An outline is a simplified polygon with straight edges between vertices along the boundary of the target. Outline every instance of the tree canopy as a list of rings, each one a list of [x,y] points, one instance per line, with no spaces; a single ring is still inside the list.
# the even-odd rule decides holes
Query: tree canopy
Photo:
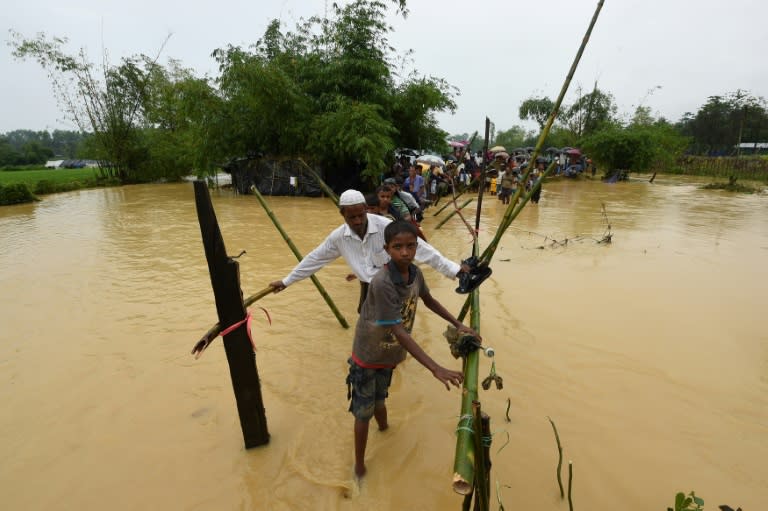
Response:
[[[0,166],[32,165],[45,163],[48,159],[56,157],[63,159],[72,159],[77,158],[85,136],[80,132],[59,130],[49,131],[15,130],[10,132],[0,135]]]
[[[345,6],[334,5],[332,19],[314,17],[300,23],[291,31],[284,31],[279,21],[274,20],[251,50],[231,46],[213,51],[222,72],[218,83],[224,102],[224,117],[235,130],[228,133],[219,152],[222,156],[249,153],[310,155],[326,167],[338,173],[333,180],[342,180],[362,174],[363,178],[374,179],[386,168],[386,156],[394,147],[409,147],[443,149],[447,133],[440,129],[434,117],[435,112],[455,109],[452,87],[443,79],[412,73],[398,81],[392,70],[393,51],[387,40],[392,28],[385,23],[386,4],[377,1],[359,0]]]
[[[764,98],[753,95],[747,91],[739,90],[727,94],[710,96],[695,114],[685,113],[677,126],[682,133],[692,138],[691,151],[695,153],[718,154],[732,154],[736,145],[742,142],[768,142],[768,105]]]
[[[61,107],[82,131],[92,134],[90,148],[107,169],[124,182],[179,177],[193,172],[206,173],[230,158],[251,155],[306,156],[328,169],[332,182],[353,182],[360,177],[374,181],[387,166],[387,158],[396,146],[442,150],[447,133],[439,128],[434,113],[455,109],[454,90],[444,79],[412,73],[402,77],[393,72],[394,52],[387,39],[393,29],[385,21],[390,4],[406,16],[406,0],[357,0],[346,5],[333,4],[331,16],[302,19],[288,31],[277,19],[271,22],[260,39],[247,48],[232,45],[212,51],[221,73],[213,79],[199,78],[176,62],[161,66],[157,57],[137,55],[110,66],[105,54],[101,68],[90,62],[83,50],[73,56],[64,51],[66,39],[42,35],[26,40],[17,33],[12,44],[16,58],[34,58],[47,70]]]

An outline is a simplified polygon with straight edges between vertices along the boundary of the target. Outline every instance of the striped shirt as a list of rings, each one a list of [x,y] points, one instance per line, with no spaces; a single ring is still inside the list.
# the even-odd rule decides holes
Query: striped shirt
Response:
[[[361,282],[368,283],[379,270],[390,258],[384,248],[384,229],[392,220],[383,216],[367,214],[367,224],[365,237],[361,240],[346,223],[333,230],[324,241],[304,258],[282,281],[286,287],[310,276],[339,257],[343,257],[353,272]],[[459,264],[449,260],[433,247],[420,238],[418,244],[415,258],[417,262],[425,263],[449,278],[455,277],[461,268]]]

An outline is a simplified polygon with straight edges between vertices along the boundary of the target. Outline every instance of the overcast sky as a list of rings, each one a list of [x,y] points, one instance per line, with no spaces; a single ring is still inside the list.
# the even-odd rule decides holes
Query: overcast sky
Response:
[[[565,102],[573,99],[577,84],[590,91],[596,79],[600,88],[614,94],[620,113],[628,117],[639,103],[651,108],[652,112],[676,122],[684,112],[695,111],[711,96],[742,89],[768,98],[768,2],[753,0],[606,0]],[[445,78],[459,90],[456,114],[438,114],[441,127],[450,133],[482,131],[485,115],[495,122],[498,131],[516,124],[532,127],[520,121],[517,114],[521,101],[534,94],[556,98],[596,6],[598,0],[538,0],[527,2],[504,0],[474,0],[466,3],[441,0],[408,0],[409,17],[389,16],[395,31],[390,42],[401,52],[413,49],[412,67],[422,74]],[[323,14],[332,3],[321,0],[233,0],[172,2],[139,0],[66,0],[27,0],[5,3],[0,24],[4,43],[10,39],[10,28],[29,38],[39,32],[68,38],[71,54],[84,47],[93,62],[99,62],[105,47],[113,64],[123,57],[141,53],[154,55],[168,34],[172,34],[162,54],[196,70],[199,76],[216,76],[217,69],[210,52],[229,44],[247,46],[260,38],[270,20],[279,17],[290,30],[301,17]],[[7,43],[0,48],[0,133],[21,129],[73,129],[55,103],[47,76],[36,62],[15,60]]]

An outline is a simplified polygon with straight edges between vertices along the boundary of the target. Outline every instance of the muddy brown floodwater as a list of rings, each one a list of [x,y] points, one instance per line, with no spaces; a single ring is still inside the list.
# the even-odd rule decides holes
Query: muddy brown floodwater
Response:
[[[352,419],[348,413],[344,380],[352,332],[341,328],[308,279],[260,302],[272,315],[271,327],[255,307],[253,328],[271,443],[245,452],[223,349],[220,339],[197,361],[188,352],[216,317],[190,183],[77,191],[47,197],[41,203],[0,208],[0,492],[3,509],[368,510],[459,510],[462,499],[450,489],[460,395],[456,388],[449,392],[412,358],[397,369],[389,402],[391,430],[371,433],[367,459],[369,472],[361,486],[353,482]],[[562,510],[556,479],[557,449],[547,416],[557,424],[567,460],[574,462],[573,497],[575,510],[627,509],[662,510],[673,504],[675,492],[695,490],[712,510],[722,503],[752,511],[768,508],[768,271],[768,197],[698,189],[703,180],[659,177],[653,185],[641,180],[611,185],[591,181],[546,183],[540,205],[527,207],[504,237],[493,263],[494,274],[481,288],[481,328],[485,343],[494,347],[504,390],[481,391],[481,400],[492,421],[492,481],[506,509]],[[214,190],[213,201],[229,254],[248,251],[240,260],[242,287],[247,296],[286,274],[294,264],[293,257],[254,197]],[[268,198],[273,210],[301,251],[308,252],[343,220],[328,199]],[[438,230],[430,209],[422,226],[431,242],[454,261],[470,255],[470,238],[457,217]],[[317,274],[349,322],[354,325],[358,283],[344,281],[348,268],[340,260]],[[441,334],[445,323],[422,307],[414,329],[416,339],[441,363],[458,368]],[[463,302],[452,282],[428,268],[424,271],[434,296],[456,313]],[[500,202],[486,197],[480,235],[484,247],[504,214]],[[600,204],[605,203],[614,241],[608,246],[595,243],[606,231]],[[481,379],[489,372],[488,359],[482,358]],[[504,420],[509,398],[511,423]],[[465,214],[474,219],[474,201]]]

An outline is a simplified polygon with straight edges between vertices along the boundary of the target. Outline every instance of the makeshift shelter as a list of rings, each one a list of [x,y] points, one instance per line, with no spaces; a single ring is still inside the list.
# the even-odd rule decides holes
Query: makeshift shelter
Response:
[[[323,193],[320,186],[305,165],[297,159],[261,158],[250,158],[245,157],[232,160],[223,166],[223,170],[232,176],[232,185],[239,194],[250,194],[252,185],[256,187],[262,195],[278,195],[318,197]],[[321,170],[315,169],[316,174],[322,175]]]

